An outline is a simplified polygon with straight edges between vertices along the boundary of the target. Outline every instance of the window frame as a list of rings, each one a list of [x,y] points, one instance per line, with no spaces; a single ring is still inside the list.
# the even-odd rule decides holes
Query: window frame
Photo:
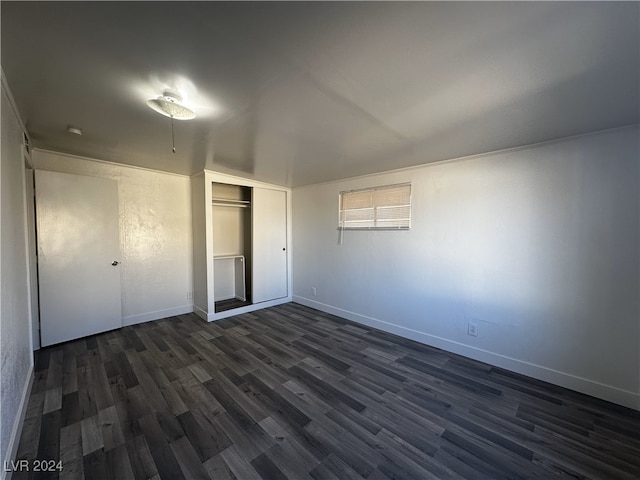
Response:
[[[381,185],[372,187],[368,187],[359,189],[347,190],[339,192],[338,207],[338,230],[367,231],[377,230],[378,231],[405,231],[411,229],[412,198],[413,192],[411,182],[404,182],[404,183]],[[374,205],[363,209],[373,209],[373,225],[367,226],[344,226],[344,223],[349,221],[343,219],[344,212],[357,210],[359,209],[343,209],[344,195],[365,192],[373,192],[387,189],[400,188],[403,187],[409,187],[409,195],[408,204],[404,205]],[[382,226],[378,225],[378,209],[391,208],[397,208],[408,207],[408,212],[407,225],[393,226]]]

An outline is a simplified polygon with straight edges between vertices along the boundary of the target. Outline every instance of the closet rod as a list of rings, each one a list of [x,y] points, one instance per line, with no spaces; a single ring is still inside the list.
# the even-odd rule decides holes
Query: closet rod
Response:
[[[217,206],[229,207],[244,208],[250,207],[250,204],[240,204],[228,203],[212,202],[212,205]]]

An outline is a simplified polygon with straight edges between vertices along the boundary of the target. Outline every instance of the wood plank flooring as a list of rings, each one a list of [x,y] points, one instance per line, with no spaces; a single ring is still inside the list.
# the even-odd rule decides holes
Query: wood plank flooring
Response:
[[[215,301],[215,313],[226,311],[237,308],[240,308],[251,304],[251,302],[247,300],[245,301],[235,298],[231,299]]]
[[[36,356],[35,377],[17,458],[26,461],[32,470],[36,460],[60,461],[63,469],[40,473],[16,470],[13,478],[110,479],[307,479],[463,479],[551,478],[640,479],[640,413],[635,411],[451,354],[292,303],[207,324],[191,314],[133,326],[40,350]]]

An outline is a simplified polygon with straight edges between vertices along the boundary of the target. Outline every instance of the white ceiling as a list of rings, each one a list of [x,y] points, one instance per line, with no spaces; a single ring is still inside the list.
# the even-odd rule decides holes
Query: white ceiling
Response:
[[[206,168],[288,186],[298,186],[540,142],[593,131],[640,123],[640,2],[463,2],[377,2],[277,3],[229,2],[1,2],[1,65],[35,147],[189,175]],[[171,154],[171,121],[147,108],[146,100],[162,93],[165,86],[180,90],[199,115],[196,120],[175,123],[177,154]],[[65,132],[67,124],[82,127],[82,137]]]

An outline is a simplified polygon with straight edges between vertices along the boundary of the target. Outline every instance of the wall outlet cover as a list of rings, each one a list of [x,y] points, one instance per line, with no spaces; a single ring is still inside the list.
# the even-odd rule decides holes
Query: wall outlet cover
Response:
[[[467,334],[471,336],[478,336],[478,327],[477,323],[471,322],[470,323],[469,321],[468,326]]]

